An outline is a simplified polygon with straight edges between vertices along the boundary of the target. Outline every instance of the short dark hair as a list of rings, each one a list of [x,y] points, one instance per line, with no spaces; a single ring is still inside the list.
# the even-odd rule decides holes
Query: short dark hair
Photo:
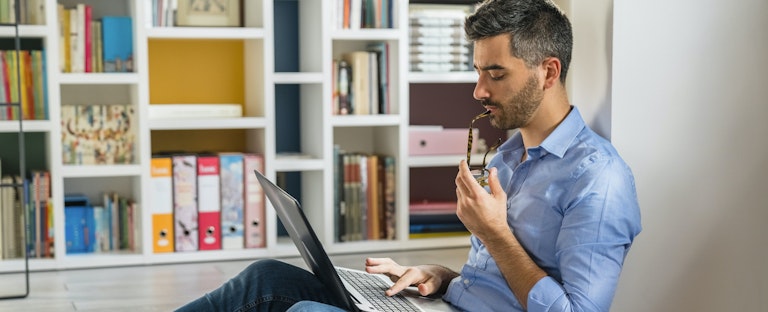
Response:
[[[571,56],[573,41],[571,24],[563,12],[549,0],[486,0],[480,4],[474,13],[466,18],[465,25],[465,33],[468,40],[474,41],[507,33],[510,37],[510,50],[512,55],[523,60],[529,67],[535,66],[548,57],[557,57],[561,63],[560,80],[564,85]]]

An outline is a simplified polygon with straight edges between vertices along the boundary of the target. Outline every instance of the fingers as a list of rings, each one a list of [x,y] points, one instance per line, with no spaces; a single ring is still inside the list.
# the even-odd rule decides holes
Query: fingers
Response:
[[[484,194],[488,192],[478,183],[465,160],[461,160],[455,182],[457,187],[457,195],[462,194],[466,195],[475,194]]]
[[[494,167],[490,168],[490,169],[488,181],[491,195],[492,194],[499,194],[504,193],[504,191],[498,179],[498,169]]]
[[[405,272],[405,268],[389,258],[367,258],[365,262],[365,271],[372,274],[383,274],[389,276],[393,281],[400,277]]]
[[[424,283],[428,280],[427,277],[422,270],[413,267],[409,267],[411,268],[406,269],[403,275],[384,293],[388,296],[392,296],[398,293],[406,288],[410,286],[415,285],[419,291],[420,295],[426,296],[432,293],[432,289],[436,289],[434,285],[427,285],[430,283]]]
[[[473,177],[465,160],[461,160],[459,166],[459,170],[456,177],[455,182],[457,189],[457,196],[460,194],[468,194],[470,190],[470,186],[474,181],[476,184],[474,177]]]

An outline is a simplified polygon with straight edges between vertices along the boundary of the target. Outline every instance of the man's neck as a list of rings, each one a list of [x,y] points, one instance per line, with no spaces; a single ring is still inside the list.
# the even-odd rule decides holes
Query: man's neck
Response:
[[[519,129],[522,137],[523,143],[526,149],[540,145],[568,115],[571,109],[567,96],[564,91],[549,98],[546,95],[540,106],[535,113],[531,121],[526,126]],[[523,160],[527,157],[524,154]]]

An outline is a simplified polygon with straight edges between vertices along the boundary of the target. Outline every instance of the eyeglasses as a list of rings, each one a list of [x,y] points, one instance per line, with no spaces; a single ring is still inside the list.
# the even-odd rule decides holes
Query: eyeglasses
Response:
[[[466,160],[469,167],[473,175],[478,182],[482,186],[488,186],[487,178],[488,179],[489,172],[486,168],[486,162],[488,153],[496,149],[501,144],[502,140],[500,137],[494,145],[487,149],[483,158],[482,165],[478,167],[479,166],[471,166],[470,164],[473,141],[473,126],[474,122],[484,117],[490,116],[490,111],[486,111],[478,115],[473,118],[470,123],[468,137],[467,156]]]

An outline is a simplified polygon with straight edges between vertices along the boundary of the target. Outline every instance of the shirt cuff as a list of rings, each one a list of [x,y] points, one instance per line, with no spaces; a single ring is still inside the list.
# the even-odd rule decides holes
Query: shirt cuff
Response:
[[[531,312],[546,311],[562,311],[566,306],[566,293],[564,288],[553,277],[546,276],[537,282],[528,294],[527,311]]]

